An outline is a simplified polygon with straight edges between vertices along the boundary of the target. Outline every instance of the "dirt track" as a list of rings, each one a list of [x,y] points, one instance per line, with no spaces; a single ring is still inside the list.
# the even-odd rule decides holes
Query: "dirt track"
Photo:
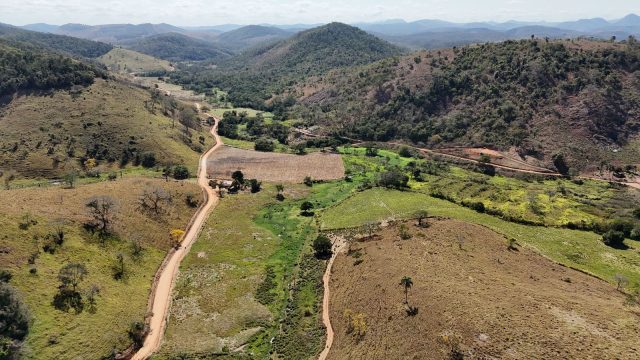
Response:
[[[207,169],[207,160],[209,156],[223,145],[221,139],[217,134],[218,118],[211,131],[216,141],[215,145],[200,157],[198,173],[198,185],[202,188],[205,195],[205,203],[198,210],[188,227],[180,248],[174,252],[170,253],[156,276],[157,282],[153,292],[150,297],[152,303],[152,314],[149,323],[150,332],[146,338],[143,347],[134,354],[132,359],[137,360],[147,359],[160,348],[166,324],[173,286],[182,260],[186,255],[197,238],[203,225],[212,209],[218,204],[218,198],[214,189],[208,186]]]
[[[327,265],[323,278],[324,291],[323,298],[323,308],[322,319],[327,331],[327,335],[325,347],[317,360],[325,360],[327,357],[331,349],[334,337],[334,332],[331,324],[330,315],[330,281],[332,266],[337,256],[344,251],[347,245],[345,239],[339,236],[334,243],[332,251],[332,256]]]

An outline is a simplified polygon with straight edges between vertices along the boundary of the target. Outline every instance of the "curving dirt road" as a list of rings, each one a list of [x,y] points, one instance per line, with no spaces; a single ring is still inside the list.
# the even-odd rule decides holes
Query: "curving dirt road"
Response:
[[[318,360],[326,360],[332,345],[333,344],[334,334],[330,320],[330,309],[329,305],[330,297],[330,281],[332,266],[334,261],[338,254],[342,252],[347,244],[344,238],[340,237],[337,237],[332,249],[332,255],[327,265],[323,278],[324,291],[323,298],[323,310],[322,319],[327,331],[327,336],[324,350],[320,353]]]
[[[146,338],[143,346],[133,355],[132,360],[142,360],[146,359],[159,349],[163,337],[170,304],[172,290],[181,262],[188,252],[195,241],[210,212],[218,204],[218,197],[215,191],[208,185],[207,170],[207,160],[209,156],[223,145],[221,140],[217,133],[218,119],[215,119],[215,123],[211,130],[211,134],[215,137],[216,144],[200,157],[198,172],[198,185],[202,188],[205,195],[205,204],[200,207],[188,226],[181,247],[171,254],[164,262],[157,277],[157,283],[153,293],[150,298],[152,302],[152,313],[149,325],[150,331]]]

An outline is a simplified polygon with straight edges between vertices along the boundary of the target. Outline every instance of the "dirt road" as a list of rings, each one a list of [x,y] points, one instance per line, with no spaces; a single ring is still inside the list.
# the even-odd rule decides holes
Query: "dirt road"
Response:
[[[170,255],[165,261],[160,271],[158,281],[151,298],[153,303],[151,319],[149,323],[150,332],[146,338],[143,346],[131,359],[136,360],[142,360],[146,359],[159,349],[162,341],[171,300],[171,295],[173,287],[181,262],[195,241],[210,212],[218,204],[218,197],[214,190],[208,185],[207,170],[207,160],[209,156],[223,145],[221,140],[217,133],[218,119],[217,118],[211,132],[217,142],[212,148],[202,155],[199,162],[198,177],[198,185],[202,188],[205,195],[205,204],[198,209],[186,231],[181,247]]]
[[[337,237],[334,243],[332,251],[332,255],[327,265],[327,267],[323,276],[324,291],[323,300],[323,311],[322,318],[327,332],[327,336],[324,350],[322,352],[319,356],[318,360],[325,360],[327,357],[333,343],[334,334],[330,319],[329,305],[330,295],[330,282],[331,272],[334,261],[338,254],[344,250],[347,244],[345,239],[341,237]]]

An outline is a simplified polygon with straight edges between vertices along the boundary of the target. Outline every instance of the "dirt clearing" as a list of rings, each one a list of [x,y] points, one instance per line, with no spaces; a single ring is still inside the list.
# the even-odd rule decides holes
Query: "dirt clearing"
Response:
[[[499,358],[504,359],[636,359],[640,357],[640,309],[636,306],[625,305],[625,296],[603,281],[558,265],[522,247],[515,251],[508,250],[508,240],[484,227],[453,220],[431,220],[431,228],[417,228],[413,222],[405,224],[410,240],[400,240],[401,226],[391,226],[382,230],[374,241],[352,243],[348,253],[338,255],[335,261],[331,281],[331,322],[336,335],[328,359],[449,359],[457,351],[467,359]],[[359,338],[355,330],[348,332],[347,312],[354,319],[362,316],[366,323],[366,333]],[[418,309],[414,316],[407,315],[404,290],[399,281],[405,276],[412,277],[413,285],[408,292],[408,305]]]
[[[340,155],[336,154],[316,153],[302,156],[298,155],[275,153],[266,153],[239,149],[225,146],[209,158],[210,167],[209,177],[217,179],[230,179],[233,172],[240,169],[247,178],[255,178],[261,181],[284,182],[302,182],[308,176],[315,180],[332,180],[342,178],[344,174],[344,166]]]

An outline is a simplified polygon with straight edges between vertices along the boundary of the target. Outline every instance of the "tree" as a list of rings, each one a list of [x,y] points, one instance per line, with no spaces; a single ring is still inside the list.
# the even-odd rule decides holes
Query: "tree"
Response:
[[[241,184],[244,183],[244,175],[242,171],[238,170],[237,170],[232,173],[232,179],[236,181]]]
[[[13,170],[8,170],[10,171],[6,171],[3,175],[5,187],[5,189],[9,190],[11,182],[16,179],[17,173]]]
[[[414,217],[418,220],[418,224],[416,224],[420,227],[425,227],[425,223],[424,222],[427,218],[428,220],[428,214],[427,210],[418,210],[414,215]]]
[[[380,174],[378,180],[378,185],[388,188],[394,188],[399,189],[406,188],[409,180],[409,177],[400,171],[398,170],[390,170]]]
[[[112,268],[113,270],[113,276],[115,280],[120,280],[124,278],[126,273],[125,262],[124,254],[119,252],[116,256],[116,260]]]
[[[479,159],[480,162],[483,163],[487,164],[491,162],[491,157],[488,155],[484,153],[481,153]]]
[[[21,343],[26,337],[29,331],[31,319],[27,308],[17,290],[6,282],[0,282],[0,359],[13,359],[17,354]]]
[[[185,231],[184,231],[180,229],[175,229],[171,230],[169,235],[170,235],[171,242],[173,247],[178,248],[179,248],[185,234]]]
[[[552,156],[553,163],[556,168],[560,174],[565,175],[569,174],[569,167],[566,162],[564,155],[561,153],[557,153]]]
[[[88,272],[84,264],[78,263],[70,263],[61,268],[58,275],[58,279],[61,283],[60,287],[67,289],[70,287],[73,292],[77,292],[77,288],[84,279]]]
[[[134,344],[134,347],[137,349],[141,348],[144,344],[144,341],[149,331],[148,326],[143,322],[137,321],[132,323],[131,324],[128,333],[129,337]]]
[[[310,202],[308,201],[306,201],[302,203],[300,207],[303,216],[309,216],[313,215],[313,211],[312,213],[311,210],[314,209],[314,205]]]
[[[602,238],[602,240],[606,245],[611,247],[620,249],[625,247],[624,241],[625,237],[624,233],[620,231],[612,230],[610,230],[604,234]]]
[[[174,179],[179,180],[184,180],[189,178],[190,177],[190,173],[187,167],[183,165],[178,165],[174,167],[173,171],[173,175]]]
[[[369,157],[374,157],[378,155],[378,150],[376,147],[372,146],[367,146],[365,150],[365,155]]]
[[[332,244],[330,239],[324,234],[320,234],[314,241],[312,245],[316,257],[322,259],[326,259],[332,255]]]
[[[402,287],[403,285],[405,296],[405,304],[408,304],[408,290],[413,286],[413,282],[411,278],[412,277],[405,276],[401,279],[400,284]]]
[[[78,172],[74,169],[73,169],[69,171],[64,175],[64,183],[70,188],[74,188],[78,175]]]
[[[164,205],[168,204],[172,202],[172,196],[162,188],[158,187],[151,188],[145,188],[141,194],[138,199],[139,208],[151,211],[156,215],[158,215],[164,212]]]
[[[89,215],[93,218],[95,226],[99,228],[100,233],[104,235],[108,234],[116,211],[116,204],[114,199],[109,196],[98,196],[90,199],[86,204],[86,206],[89,210]]]
[[[260,191],[261,189],[261,182],[260,182],[256,179],[250,179],[249,181],[250,185],[251,193],[256,193]]]
[[[306,153],[306,144],[305,142],[301,142],[294,145],[293,144],[293,149],[297,155],[305,155]]]
[[[616,282],[618,291],[622,291],[629,281],[625,276],[620,274],[616,274],[615,277]]]
[[[273,152],[275,149],[275,144],[271,139],[265,138],[260,138],[255,141],[255,145],[254,148],[256,151],[265,152]]]
[[[402,157],[409,158],[413,156],[413,155],[410,148],[406,146],[402,146],[404,147],[401,147],[398,154]]]
[[[280,184],[277,184],[276,187],[277,192],[276,199],[279,201],[284,201],[285,199],[285,197],[283,193],[284,191],[284,185]]]
[[[142,154],[141,159],[141,165],[146,168],[151,168],[155,166],[156,164],[156,158],[154,153],[152,152],[146,152]]]

